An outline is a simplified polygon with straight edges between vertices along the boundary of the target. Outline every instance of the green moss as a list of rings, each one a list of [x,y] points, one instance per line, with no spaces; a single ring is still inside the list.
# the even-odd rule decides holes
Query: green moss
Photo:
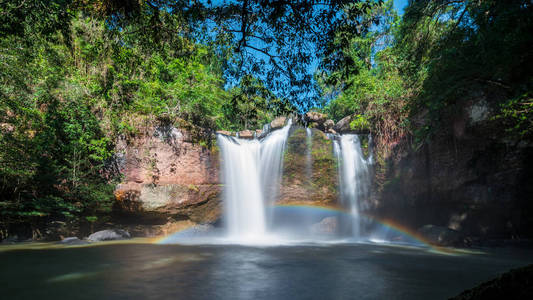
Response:
[[[337,163],[335,156],[333,154],[332,143],[323,132],[316,130],[312,131],[311,146],[307,137],[306,130],[301,127],[293,131],[287,142],[287,147],[284,157],[283,185],[288,186],[299,187],[310,202],[330,203],[337,200],[337,171],[336,167]],[[309,148],[311,151],[311,176],[306,176],[307,172],[306,167],[307,167]]]
[[[199,190],[199,188],[197,186],[193,184],[189,184],[187,187],[189,191],[193,191],[198,192]]]
[[[350,123],[350,127],[352,130],[367,131],[368,131],[370,127],[370,123],[368,119],[365,115],[359,114],[354,116],[352,121]]]

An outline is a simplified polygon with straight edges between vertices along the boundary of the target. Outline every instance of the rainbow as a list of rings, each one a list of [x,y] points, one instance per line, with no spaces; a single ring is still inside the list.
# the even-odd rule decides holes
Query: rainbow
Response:
[[[377,223],[382,228],[407,237],[416,242],[413,244],[420,246],[429,248],[431,252],[443,254],[455,254],[463,251],[461,250],[449,248],[436,245],[415,231],[396,221],[389,219],[380,218],[370,214],[362,214],[363,217]],[[292,204],[281,204],[272,206],[271,208],[278,209],[302,210],[325,214],[339,214],[346,215],[350,214],[338,206],[326,205],[311,205],[303,203],[296,203]],[[171,239],[173,235],[184,231],[191,227],[184,227],[168,235],[152,239],[152,243],[159,244],[163,244]]]
[[[171,236],[180,232],[186,229],[181,229],[177,231],[167,235],[159,237],[154,238],[151,243],[154,244],[164,244],[169,240]]]
[[[384,228],[391,230],[402,235],[404,235],[412,239],[421,245],[430,248],[433,252],[449,254],[457,253],[458,250],[437,245],[432,242],[417,232],[398,222],[390,219],[379,218],[379,217],[369,214],[361,214],[366,218],[371,220],[377,223]],[[320,211],[326,213],[337,213],[346,215],[350,213],[337,206],[313,205],[297,203],[295,204],[284,204],[274,206],[279,207],[299,208]]]

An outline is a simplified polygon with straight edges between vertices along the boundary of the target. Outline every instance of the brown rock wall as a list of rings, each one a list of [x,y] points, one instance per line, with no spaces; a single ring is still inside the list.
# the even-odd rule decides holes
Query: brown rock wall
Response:
[[[143,219],[147,222],[161,223],[170,218],[191,220],[195,222],[214,222],[220,216],[220,198],[221,188],[219,180],[219,163],[218,150],[215,146],[207,147],[201,145],[206,143],[192,141],[187,130],[176,128],[167,124],[167,126],[155,126],[146,133],[135,137],[127,141],[123,138],[117,145],[117,159],[120,173],[124,176],[122,181],[115,190],[116,201],[114,207],[115,214],[120,217],[129,217],[133,221]]]

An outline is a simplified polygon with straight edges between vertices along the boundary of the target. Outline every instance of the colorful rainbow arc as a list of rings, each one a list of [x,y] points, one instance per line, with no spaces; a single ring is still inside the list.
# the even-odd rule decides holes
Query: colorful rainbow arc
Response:
[[[376,222],[380,225],[411,238],[424,246],[429,248],[434,252],[445,254],[455,254],[461,252],[455,249],[449,248],[436,245],[415,231],[393,220],[380,218],[369,214],[363,214],[363,216]],[[307,209],[316,211],[320,211],[328,213],[333,213],[348,214],[346,211],[339,207],[333,206],[325,206],[302,204],[282,204],[280,205],[275,205],[274,208],[285,208],[283,207],[302,209]],[[159,244],[164,243],[166,239],[173,234],[154,239],[153,243]],[[180,232],[186,229],[183,229],[172,233],[175,234]]]
[[[363,214],[363,216],[374,221],[383,227],[388,228],[394,231],[407,236],[411,238],[435,252],[449,254],[459,253],[460,251],[450,248],[440,246],[436,245],[426,238],[417,232],[396,221],[388,219],[380,218],[376,216],[369,214]],[[317,210],[321,210],[325,212],[333,212],[343,214],[350,214],[341,208],[336,206],[321,206],[317,205],[297,204],[283,204],[281,205],[276,205],[276,207],[292,207],[310,209]]]

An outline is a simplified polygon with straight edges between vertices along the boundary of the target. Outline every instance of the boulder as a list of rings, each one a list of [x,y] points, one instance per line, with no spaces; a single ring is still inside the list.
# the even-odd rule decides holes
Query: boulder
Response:
[[[72,232],[72,226],[67,225],[67,223],[60,221],[52,221],[48,223],[46,227],[43,231],[45,240],[50,241],[56,241],[61,239],[65,236],[68,236],[76,234]]]
[[[528,265],[528,266],[516,269],[513,269],[489,281],[484,282],[473,288],[465,291],[458,295],[450,299],[454,300],[499,299],[533,299],[533,288],[532,284],[533,280],[533,265]]]
[[[327,235],[335,234],[337,231],[338,225],[338,221],[336,217],[327,217],[323,219],[318,223],[314,224],[311,227],[311,232],[315,234],[329,234]]]
[[[341,133],[346,132],[351,130],[350,125],[351,120],[352,122],[352,116],[350,115],[351,116],[347,116],[338,121],[333,127],[333,129],[337,132]]]
[[[232,132],[227,131],[223,130],[216,131],[217,134],[228,135],[226,136],[231,136],[233,135]]]
[[[334,127],[335,124],[333,120],[329,119],[325,121],[323,125],[324,126],[324,130],[327,132]]]
[[[244,130],[239,132],[239,138],[248,139],[253,139],[254,135],[254,132],[250,130]]]
[[[18,236],[16,235],[12,235],[7,237],[1,241],[1,244],[12,244],[16,243],[20,241]]]
[[[307,112],[304,117],[304,120],[308,122],[313,122],[317,123],[322,124],[326,121],[327,115],[322,113],[316,112]]]
[[[121,229],[107,229],[109,230],[104,230],[96,232],[90,235],[87,239],[87,240],[91,242],[104,241],[116,240],[129,239],[131,238],[130,233],[126,231]]]
[[[455,230],[446,227],[427,224],[418,229],[418,232],[431,243],[436,245],[445,246],[464,246],[464,239],[463,235],[459,232]]]
[[[200,237],[209,235],[214,229],[214,226],[207,224],[199,224],[191,227],[180,232],[180,237]]]
[[[69,245],[82,245],[89,244],[89,242],[81,240],[77,237],[67,237],[58,242],[58,244]]]
[[[281,128],[285,125],[287,118],[282,116],[274,119],[270,124],[270,126],[272,130]]]
[[[309,128],[317,128],[321,130],[325,130],[325,128],[324,124],[326,121],[327,115],[321,113],[315,112],[307,112],[304,116],[304,121],[307,122]]]

